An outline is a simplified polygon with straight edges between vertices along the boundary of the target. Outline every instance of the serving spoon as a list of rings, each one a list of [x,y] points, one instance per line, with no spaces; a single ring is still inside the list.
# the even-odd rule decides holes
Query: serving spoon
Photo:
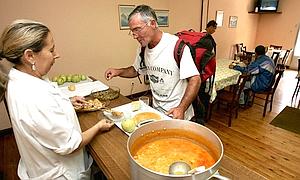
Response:
[[[188,173],[191,169],[190,165],[186,163],[181,161],[177,161],[177,162],[172,163],[169,168],[169,174],[174,175],[183,175],[188,174]]]
[[[185,175],[190,174],[192,175],[192,179],[194,180],[196,179],[195,174],[199,172],[201,172],[200,173],[205,171],[205,166],[203,166],[197,167],[193,169],[192,170],[190,165],[182,161],[177,161],[173,163],[172,163],[169,168],[169,174],[174,175]],[[211,176],[213,177],[222,180],[230,180],[229,178],[222,176],[217,173],[216,173]]]

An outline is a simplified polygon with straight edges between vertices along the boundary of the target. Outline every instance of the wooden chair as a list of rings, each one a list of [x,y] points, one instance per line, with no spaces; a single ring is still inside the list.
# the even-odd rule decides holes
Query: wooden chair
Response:
[[[273,52],[271,58],[272,59],[273,59],[275,66],[276,67],[280,56],[280,52]]]
[[[270,45],[270,48],[277,49],[277,50],[281,50],[283,46],[275,45]]]
[[[279,61],[276,66],[277,69],[281,69],[285,70],[287,67],[287,62],[291,52],[293,49],[288,49],[290,50],[285,50],[283,57],[279,59]]]
[[[296,77],[297,81],[297,82],[294,92],[292,96],[292,104],[294,99],[294,96],[296,101],[298,94],[300,91],[300,59],[298,59],[298,73]],[[299,108],[300,100],[299,98],[298,108]]]
[[[282,64],[286,65],[284,66],[286,67],[287,66],[287,62],[289,58],[291,53],[293,50],[294,49],[290,49],[286,50],[284,55],[282,59]]]
[[[240,59],[238,60],[245,62],[243,63],[248,64],[252,61],[255,54],[255,52],[248,51],[246,50],[246,46],[243,45],[243,43],[240,43],[235,45],[236,47],[237,52],[236,53],[234,56],[234,60]]]
[[[241,58],[244,54],[244,53],[246,50],[246,46],[243,45],[243,43],[240,43],[235,45],[236,49],[236,53],[234,55],[234,60],[238,60],[236,59],[239,58],[241,59]]]
[[[250,76],[248,75],[240,75],[238,80],[237,84],[233,85],[232,86],[229,90],[223,90],[218,92],[216,100],[216,102],[219,109],[220,104],[224,104],[226,105],[228,109],[229,115],[228,127],[231,127],[233,113],[235,113],[235,118],[237,118],[238,117],[239,101],[242,90],[243,91],[246,81],[250,79]],[[212,111],[212,103],[211,106],[209,109],[209,118],[211,117]]]
[[[252,104],[254,103],[254,99],[256,98],[264,100],[264,105],[258,104],[256,105],[260,105],[264,107],[263,113],[263,117],[265,117],[267,105],[270,103],[270,113],[272,110],[272,106],[275,92],[281,78],[284,71],[284,69],[276,69],[275,71],[275,75],[274,75],[270,86],[266,91],[260,92],[253,92],[252,95]],[[256,96],[256,95],[260,95],[261,96]]]
[[[252,62],[255,56],[255,52],[245,51],[244,54],[243,58],[243,62],[248,65],[249,64]]]

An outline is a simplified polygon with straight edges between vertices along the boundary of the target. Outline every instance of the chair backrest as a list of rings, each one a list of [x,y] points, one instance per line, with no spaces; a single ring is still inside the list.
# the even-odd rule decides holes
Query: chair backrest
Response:
[[[273,77],[272,81],[270,85],[270,88],[269,89],[271,90],[272,94],[275,93],[275,89],[276,90],[280,80],[283,74],[284,70],[285,69],[277,69],[276,68],[275,73]]]
[[[277,50],[281,50],[283,46],[275,45],[270,45],[270,48],[277,49]]]
[[[280,54],[280,52],[275,52],[273,51],[271,58],[272,58],[275,65],[275,67],[276,67]]]
[[[282,64],[285,65],[286,65],[288,58],[292,50],[293,49],[288,49],[290,50],[286,50],[284,55],[282,59]]]
[[[237,53],[243,53],[241,52],[246,51],[246,46],[243,45],[243,43],[238,43],[240,44],[236,44],[236,47]]]
[[[243,74],[239,76],[238,82],[234,85],[233,84],[232,94],[233,92],[233,97],[232,102],[236,101],[239,102],[240,96],[242,92],[244,89],[246,81],[248,81],[250,79],[250,75]]]
[[[298,60],[298,74],[300,71],[300,57]]]

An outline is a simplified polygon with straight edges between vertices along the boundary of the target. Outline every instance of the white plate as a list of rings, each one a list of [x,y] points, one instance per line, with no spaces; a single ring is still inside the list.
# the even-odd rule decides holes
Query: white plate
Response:
[[[113,110],[121,112],[123,112],[124,116],[118,119],[112,117],[111,113],[105,112],[104,110],[104,115],[108,118],[114,121],[116,126],[129,136],[132,133],[129,133],[123,130],[121,124],[122,120],[131,118],[135,116],[137,114],[144,112],[153,112],[159,115],[160,115],[162,120],[168,120],[172,119],[172,118],[157,110],[151,107],[144,103],[145,102],[140,101],[141,105],[141,109],[137,111],[132,111],[131,103],[125,104],[124,105],[113,108],[111,109]],[[138,128],[137,126],[136,128]]]
[[[96,90],[101,91],[109,89],[109,87],[103,83],[99,81],[91,81],[93,82],[86,81],[88,82],[77,83],[73,83],[75,86],[75,91],[70,91],[68,88],[68,86],[64,86],[60,87],[60,88],[64,94],[65,94],[69,97],[78,96],[86,96],[90,94],[91,94],[92,90]]]

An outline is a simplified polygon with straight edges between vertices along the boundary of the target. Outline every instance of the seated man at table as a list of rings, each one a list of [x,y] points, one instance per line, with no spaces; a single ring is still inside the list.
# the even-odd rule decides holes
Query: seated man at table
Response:
[[[270,85],[273,77],[275,73],[275,65],[272,59],[269,57],[265,55],[265,47],[261,45],[260,45],[255,48],[255,60],[245,67],[242,67],[238,65],[233,66],[231,65],[228,67],[237,70],[243,73],[250,74],[251,76],[251,81],[246,83],[245,85],[245,89],[249,89],[249,88],[254,92],[258,92],[265,91]],[[242,104],[246,103],[242,100],[244,99],[248,99],[249,98],[244,98],[243,92],[241,95],[241,104]]]

